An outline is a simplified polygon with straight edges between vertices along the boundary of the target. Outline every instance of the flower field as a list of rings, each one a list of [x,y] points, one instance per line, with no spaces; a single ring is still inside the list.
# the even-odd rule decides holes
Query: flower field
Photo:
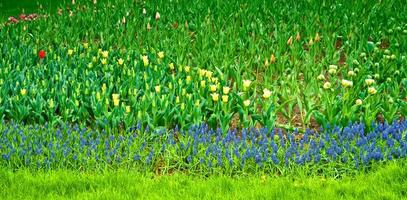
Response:
[[[34,171],[71,170],[90,172],[129,170],[142,174],[169,175],[181,173],[209,176],[214,175],[243,176],[253,174],[267,174],[271,176],[287,176],[300,172],[309,176],[340,177],[368,172],[375,167],[405,160],[407,153],[407,58],[407,7],[400,1],[357,2],[281,1],[186,1],[93,0],[65,2],[54,10],[43,9],[41,4],[36,12],[6,16],[0,24],[0,114],[2,122],[0,126],[0,166],[8,170],[25,169]]]

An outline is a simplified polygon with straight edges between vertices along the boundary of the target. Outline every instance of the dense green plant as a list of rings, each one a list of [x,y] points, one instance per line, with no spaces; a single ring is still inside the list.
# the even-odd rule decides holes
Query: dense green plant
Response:
[[[332,4],[313,2],[254,1],[250,3],[241,2],[231,3],[218,1],[208,2],[195,2],[191,8],[183,1],[164,2],[106,1],[96,3],[81,2],[59,10],[58,14],[40,15],[39,20],[1,24],[0,29],[1,48],[0,75],[0,115],[7,120],[44,123],[78,122],[102,126],[126,127],[138,121],[153,127],[162,126],[170,127],[176,124],[187,127],[191,124],[205,122],[224,131],[231,127],[247,127],[258,124],[269,127],[275,126],[300,127],[333,124],[346,124],[350,121],[363,121],[368,124],[376,119],[390,121],[406,115],[406,63],[405,54],[407,26],[401,23],[407,19],[399,2],[383,1],[369,4],[361,3],[354,5],[347,2]],[[37,55],[42,49],[47,56],[41,60]],[[366,23],[360,19],[368,15]]]

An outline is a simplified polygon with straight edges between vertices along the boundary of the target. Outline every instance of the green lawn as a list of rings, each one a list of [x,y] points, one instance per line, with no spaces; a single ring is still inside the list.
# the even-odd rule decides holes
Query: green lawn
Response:
[[[20,13],[26,13],[26,14],[39,12],[39,8],[41,4],[43,9],[45,13],[46,12],[50,13],[56,11],[56,8],[60,5],[66,2],[70,2],[67,0],[24,0],[12,1],[6,0],[4,1],[0,1],[0,20],[6,20],[9,16],[13,16],[17,17]]]
[[[1,170],[0,175],[0,199],[19,199],[23,198],[44,199],[162,199],[403,199],[407,198],[407,164],[406,160],[400,160],[385,165],[367,174],[361,174],[351,178],[347,177],[340,179],[317,177],[266,177],[259,176],[237,177],[233,178],[225,176],[215,176],[208,178],[203,178],[178,174],[170,176],[153,176],[154,178],[127,171],[104,173],[81,173],[70,171],[53,171],[45,173],[37,172],[33,173],[24,170],[15,172]]]

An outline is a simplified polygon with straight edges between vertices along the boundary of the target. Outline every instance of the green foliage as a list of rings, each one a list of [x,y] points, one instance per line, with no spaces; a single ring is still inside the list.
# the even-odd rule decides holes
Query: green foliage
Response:
[[[47,17],[41,16],[37,21],[2,24],[0,28],[0,70],[1,99],[0,114],[3,118],[28,122],[45,123],[76,122],[99,126],[128,127],[136,121],[155,127],[180,125],[184,128],[203,121],[226,130],[230,127],[246,127],[254,125],[269,126],[279,125],[301,127],[331,124],[346,124],[350,121],[363,121],[368,124],[376,119],[390,121],[405,116],[406,93],[405,84],[407,75],[405,53],[407,44],[404,38],[407,32],[405,8],[400,1],[361,2],[356,4],[345,1],[332,3],[314,1],[287,2],[283,1],[239,1],[231,3],[224,1],[196,1],[192,5],[185,1],[144,2],[125,0],[115,1],[103,0],[94,5],[92,1],[79,2]],[[47,56],[42,60],[37,57],[38,50],[46,50]],[[264,89],[270,90],[272,94],[268,99],[262,98]],[[246,91],[243,85],[244,80],[252,80],[250,87]],[[222,87],[230,87],[230,94],[222,93]],[[116,107],[111,94],[119,95]],[[147,56],[148,64],[144,65],[142,56]],[[211,85],[217,85],[217,90],[210,91]],[[228,100],[224,102],[222,95],[228,95]],[[215,103],[213,94],[219,94]],[[23,97],[22,90],[27,90],[27,94]],[[155,91],[156,86],[160,86],[160,92]],[[42,14],[48,10],[38,10]]]

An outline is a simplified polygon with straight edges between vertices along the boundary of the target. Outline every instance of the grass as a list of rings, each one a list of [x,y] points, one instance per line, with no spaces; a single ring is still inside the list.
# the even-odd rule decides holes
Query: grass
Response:
[[[60,5],[65,3],[69,1],[65,0],[59,0],[55,1],[51,0],[21,0],[17,1],[1,1],[0,4],[0,20],[5,20],[10,16],[17,16],[22,13],[34,13],[39,11],[39,5],[42,5],[42,9],[47,12],[51,13],[56,10],[56,8]]]
[[[26,170],[18,170],[14,172],[4,170],[0,170],[0,199],[7,199],[116,199],[246,199],[402,199],[407,198],[407,187],[405,183],[407,179],[407,160],[398,160],[382,166],[367,174],[360,174],[354,177],[346,177],[339,179],[320,177],[304,177],[300,175],[287,177],[248,176],[236,178],[224,176],[215,176],[207,178],[190,176],[183,174],[178,174],[163,176],[148,176],[129,171],[124,171],[100,173],[83,173],[72,171],[30,172]]]

